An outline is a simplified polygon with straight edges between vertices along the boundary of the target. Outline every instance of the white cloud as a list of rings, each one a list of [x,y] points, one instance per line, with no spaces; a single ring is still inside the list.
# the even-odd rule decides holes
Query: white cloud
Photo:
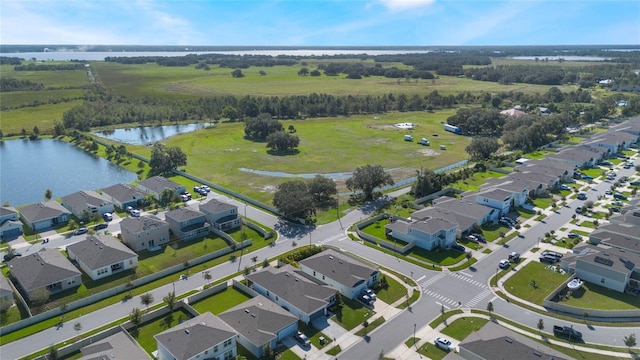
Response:
[[[411,9],[426,7],[430,5],[436,1],[434,0],[378,0],[379,4],[380,3],[392,11],[398,11],[413,10]]]

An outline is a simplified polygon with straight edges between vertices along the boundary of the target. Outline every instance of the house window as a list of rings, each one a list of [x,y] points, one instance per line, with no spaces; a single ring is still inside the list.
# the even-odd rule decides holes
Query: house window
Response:
[[[227,339],[226,341],[225,339],[224,346],[226,347],[232,344],[232,339]]]
[[[323,274],[322,279],[325,280],[325,276]]]
[[[270,296],[270,292],[268,290],[266,293],[267,296]]]
[[[142,242],[141,245],[144,246],[145,246],[145,242]]]
[[[313,271],[313,275],[315,278],[316,274],[316,271]]]
[[[217,352],[218,350],[218,345],[215,345],[213,349],[214,352]]]
[[[605,278],[601,278],[601,283],[604,284],[605,282]]]

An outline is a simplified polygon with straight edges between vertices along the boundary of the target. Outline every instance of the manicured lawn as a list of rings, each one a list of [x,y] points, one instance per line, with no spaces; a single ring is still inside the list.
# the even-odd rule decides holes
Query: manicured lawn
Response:
[[[162,250],[145,252],[140,254],[139,259],[139,263],[137,272],[141,274],[150,274],[169,267],[183,263],[197,257],[228,247],[228,244],[222,239],[217,237],[213,238],[208,237],[206,238],[187,242],[183,241],[173,242],[166,246],[164,246]]]
[[[440,360],[444,358],[449,353],[439,348],[434,345],[432,340],[432,342],[427,342],[422,345],[418,350],[419,353],[432,360]]]
[[[520,217],[522,217],[528,219],[536,215],[536,211],[527,209],[520,207],[519,208],[518,206],[517,211]]]
[[[383,324],[385,321],[384,317],[380,317],[369,323],[369,324],[365,329],[364,327],[355,333],[355,335],[360,336],[364,336],[372,331],[376,328]]]
[[[444,266],[448,266],[456,264],[464,260],[465,258],[465,254],[455,250],[429,251],[419,247],[415,246],[408,252],[407,256],[438,265]]]
[[[376,294],[377,298],[383,301],[388,304],[391,304],[400,299],[405,298],[407,293],[407,289],[396,280],[390,276],[382,275],[386,277],[387,287],[383,288],[376,289]]]
[[[535,206],[541,209],[545,209],[551,206],[553,199],[550,197],[539,197],[532,200],[532,201],[534,205]]]
[[[480,172],[476,173],[470,178],[464,180],[460,180],[450,185],[451,187],[465,191],[471,190],[478,191],[480,185],[484,184],[488,178],[498,178],[507,176],[508,175],[499,172],[489,171],[484,172]]]
[[[482,225],[482,235],[486,238],[488,242],[490,242],[494,241],[499,238],[501,233],[505,233],[506,234],[510,229],[502,225],[490,223],[489,223]]]
[[[594,229],[595,229],[595,225],[594,225],[593,221],[589,220],[590,221],[585,221],[581,222],[578,226],[583,227]]]
[[[334,320],[347,330],[351,330],[375,314],[375,311],[371,310],[356,300],[349,299],[341,295],[344,306],[336,312],[336,313],[333,317]]]
[[[292,351],[293,350],[287,349],[278,357],[278,360],[301,360],[301,358]]]
[[[421,340],[422,339],[418,338],[410,337],[409,339],[405,341],[405,345],[410,348],[415,347],[415,344]]]
[[[537,159],[544,159],[547,155],[551,154],[555,154],[555,152],[546,150],[538,150],[540,151],[536,151],[524,154],[523,155],[524,158],[532,159],[536,160]]]
[[[479,330],[489,321],[488,319],[469,317],[459,318],[452,322],[446,327],[442,331],[443,334],[460,341],[464,340],[468,336],[473,332]]]
[[[0,326],[4,326],[23,319],[28,317],[28,314],[25,313],[23,317],[18,306],[14,305],[4,312],[0,312]]]
[[[231,286],[226,288],[226,290],[208,297],[195,303],[190,305],[201,314],[208,311],[216,315],[217,315],[247,300],[251,298],[251,297]]]
[[[567,279],[567,275],[563,275],[554,271],[546,270],[546,265],[538,262],[529,262],[526,266],[522,267],[504,283],[504,288],[511,294],[516,297],[521,298],[536,304],[541,305],[544,298],[550,294],[558,286]],[[535,281],[536,287],[531,286],[532,281]]]
[[[416,301],[417,301],[420,295],[420,291],[413,289],[412,294],[409,298],[408,301],[409,302],[405,301],[403,302],[398,305],[397,308],[401,309],[405,309],[406,308],[411,304],[412,304]]]
[[[338,354],[342,351],[340,345],[337,345],[335,346],[327,351],[326,350],[326,354],[328,354],[334,356]]]
[[[590,176],[594,178],[594,179],[602,175],[606,172],[606,171],[598,167],[594,168],[591,168],[583,170],[580,170],[580,172],[584,175]]]
[[[173,314],[161,317],[140,325],[138,329],[129,330],[132,335],[138,342],[142,348],[150,354],[157,349],[157,345],[154,336],[170,328],[179,324],[180,322],[191,318],[191,315],[185,311],[178,309],[173,312]]]
[[[640,308],[640,297],[612,290],[589,282],[585,282],[581,289],[572,292],[572,294],[565,303],[568,305],[586,309],[615,310],[630,310]]]

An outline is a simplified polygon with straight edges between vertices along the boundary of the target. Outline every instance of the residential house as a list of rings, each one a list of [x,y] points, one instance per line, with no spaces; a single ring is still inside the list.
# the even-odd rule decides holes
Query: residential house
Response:
[[[478,222],[478,220],[467,215],[457,213],[446,209],[434,207],[427,207],[411,214],[410,220],[413,222],[420,221],[424,221],[429,218],[438,218],[444,220],[449,223],[456,224],[456,237],[461,238],[467,235],[477,229],[483,224]]]
[[[328,249],[305,259],[299,262],[301,270],[317,279],[319,279],[337,289],[343,295],[351,299],[355,298],[360,294],[362,289],[373,287],[380,279],[380,273],[379,269],[343,253],[332,249]]]
[[[82,356],[77,360],[150,360],[152,359],[131,335],[127,331],[121,330],[112,335],[93,342],[85,346],[80,349]]]
[[[514,168],[514,170],[523,173],[534,173],[543,174],[549,176],[555,176],[559,177],[561,182],[573,182],[572,178],[573,172],[577,170],[576,166],[564,162],[545,159],[538,160],[532,160]]]
[[[169,227],[168,223],[154,216],[148,215],[138,217],[125,217],[120,223],[122,241],[132,249],[137,252],[148,250],[155,250],[168,243],[170,239]]]
[[[71,212],[54,200],[47,201],[28,205],[20,209],[20,216],[23,223],[31,228],[32,230],[37,231],[66,223],[71,219]]]
[[[449,248],[456,243],[457,227],[456,223],[444,219],[442,217],[427,217],[422,220],[410,222],[398,219],[386,225],[385,227],[387,235],[410,244],[429,250]]]
[[[238,207],[234,205],[216,200],[217,199],[212,199],[199,205],[199,209],[206,217],[207,222],[211,224],[217,230],[225,231],[240,227],[242,224],[242,220],[238,215]]]
[[[628,149],[630,145],[636,143],[638,140],[638,136],[628,132],[620,131],[614,132],[609,132],[597,134],[593,136],[587,144],[593,146],[604,147],[610,150],[610,154],[615,154],[623,150]]]
[[[276,348],[280,342],[296,333],[298,318],[263,296],[259,295],[219,314],[219,318],[233,328],[238,333],[237,342],[239,343],[258,358],[262,357],[266,345],[272,350]]]
[[[21,289],[26,297],[31,297],[34,293],[40,289],[45,289],[53,293],[77,287],[81,285],[81,272],[63,255],[58,250],[49,248],[44,248],[36,253],[27,256],[17,257],[9,261],[10,273],[16,286]]]
[[[640,233],[637,226],[633,224],[625,223],[610,223],[606,224],[600,225],[596,231],[605,231],[617,234],[631,238],[640,240]]]
[[[640,264],[640,253],[627,251],[618,248],[606,246],[596,246],[588,244],[578,244],[573,250],[573,254],[564,256],[561,261],[561,267],[568,272],[575,272],[576,276],[585,281],[620,292],[624,292],[629,287],[640,290],[640,268],[635,264]]]
[[[499,189],[511,193],[511,201],[513,206],[523,206],[526,202],[529,196],[538,196],[546,194],[547,184],[540,181],[536,181],[534,177],[530,178],[517,173],[509,176],[497,179],[489,179],[479,187],[480,191],[478,195],[482,195],[486,191],[493,189]]]
[[[89,218],[94,214],[114,213],[114,204],[101,195],[94,191],[90,190],[88,191],[81,191],[70,194],[61,198],[61,205],[68,209],[72,214],[81,219]]]
[[[610,152],[610,150],[606,148],[583,145],[575,146],[568,147],[556,153],[547,155],[547,158],[551,160],[563,162],[578,168],[590,168],[595,166],[604,159],[604,155]]]
[[[237,354],[236,343],[237,332],[230,326],[218,317],[208,312],[207,312],[181,323],[154,336],[156,341],[158,350],[157,355],[157,360],[188,360],[205,359],[230,360],[235,359]]]
[[[0,274],[0,311],[4,311],[10,307],[14,303],[13,290],[8,279],[4,275]]]
[[[509,213],[512,205],[514,205],[514,198],[513,193],[508,191],[497,188],[491,188],[478,193],[476,196],[476,203],[493,208],[498,210],[502,216],[503,215]]]
[[[483,326],[479,331],[474,331],[461,342],[458,347],[458,354],[451,354],[446,356],[445,359],[449,358],[470,360],[489,359],[550,360],[576,360],[543,344],[500,325],[494,323],[490,321]]]
[[[136,268],[138,264],[138,255],[112,236],[103,234],[101,235],[89,235],[86,239],[68,246],[66,250],[69,258],[77,262],[78,266],[90,277],[94,280],[100,279],[122,271]]]
[[[15,208],[11,207],[4,207],[4,206],[0,208],[0,240],[6,240],[13,239],[21,235],[22,235],[22,227],[23,225],[21,221],[19,221],[19,213]]]
[[[248,286],[269,299],[296,316],[302,321],[307,324],[311,321],[319,317],[326,316],[328,307],[335,302],[335,297],[338,291],[334,288],[319,280],[290,265],[286,265],[279,268],[268,267],[260,271],[250,274],[246,276]]]
[[[211,224],[206,221],[207,220],[204,214],[188,207],[181,207],[168,211],[165,215],[165,220],[169,225],[170,231],[176,236],[182,240],[191,240],[205,236],[210,232]]]
[[[103,196],[117,207],[121,209],[125,209],[130,206],[130,207],[134,208],[139,206],[139,202],[143,201],[145,194],[144,192],[130,185],[119,183],[103,189],[101,191]]]
[[[596,245],[600,244],[620,249],[624,251],[634,252],[640,254],[640,239],[627,236],[607,231],[607,230],[598,229],[589,234],[589,243]]]
[[[158,200],[162,200],[162,193],[166,190],[170,190],[178,194],[186,193],[186,188],[182,185],[176,183],[161,176],[153,176],[153,177],[146,179],[137,183],[137,188],[147,194],[151,194]]]
[[[639,228],[640,228],[640,207],[635,206],[624,209],[625,211],[613,216],[609,217],[609,222],[615,224],[632,224]]]
[[[456,214],[469,217],[475,219],[476,223],[480,226],[488,222],[497,222],[500,214],[499,211],[490,207],[484,206],[476,202],[476,197],[477,193],[471,191],[463,193],[460,199],[445,196],[434,199],[432,203],[433,207],[450,211]],[[415,214],[412,214],[412,219]]]

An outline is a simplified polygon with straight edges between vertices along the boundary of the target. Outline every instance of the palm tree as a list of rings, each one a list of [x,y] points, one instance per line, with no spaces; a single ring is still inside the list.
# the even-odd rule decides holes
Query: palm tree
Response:
[[[148,310],[149,305],[153,303],[154,299],[152,294],[150,293],[145,293],[140,296],[141,302],[142,304],[146,306],[147,310]]]
[[[537,327],[539,331],[539,334],[544,328],[544,322],[542,318],[540,318],[538,322]]]

